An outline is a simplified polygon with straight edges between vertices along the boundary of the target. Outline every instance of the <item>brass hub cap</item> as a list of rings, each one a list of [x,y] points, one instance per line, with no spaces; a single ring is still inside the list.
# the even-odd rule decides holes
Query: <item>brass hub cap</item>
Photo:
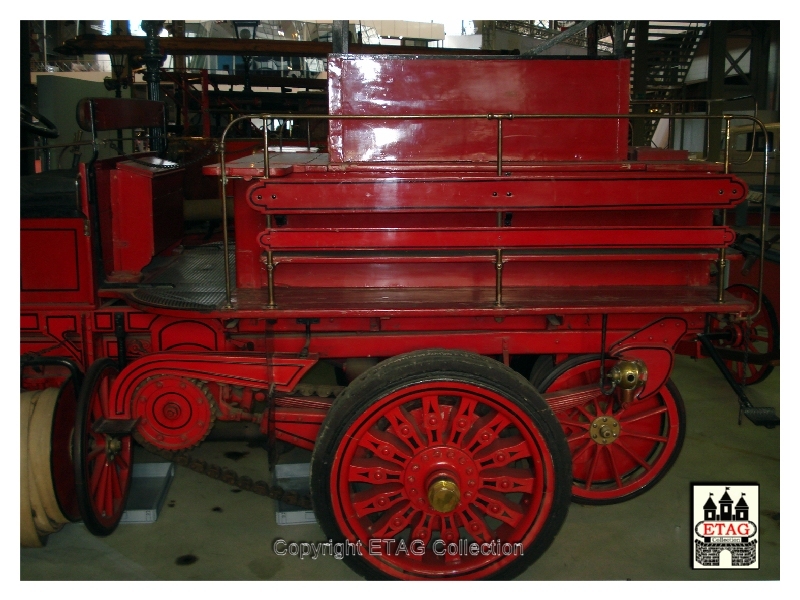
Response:
[[[618,421],[610,416],[597,417],[593,422],[590,429],[590,433],[592,440],[599,444],[605,445],[613,443],[618,437],[621,429]]]
[[[460,491],[456,483],[452,480],[448,478],[440,478],[432,482],[428,489],[428,497],[431,507],[436,511],[440,513],[448,513],[455,509],[460,500]]]
[[[120,440],[116,438],[110,436],[106,434],[105,436],[106,440],[105,447],[106,456],[110,461],[114,459],[116,455],[120,452],[122,448],[122,444]]]

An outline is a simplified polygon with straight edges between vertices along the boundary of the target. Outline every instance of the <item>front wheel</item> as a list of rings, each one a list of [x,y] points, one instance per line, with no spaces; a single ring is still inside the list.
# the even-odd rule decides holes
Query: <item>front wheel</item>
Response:
[[[725,330],[731,334],[730,340],[716,342],[721,348],[740,351],[753,355],[779,353],[779,326],[776,313],[769,299],[764,295],[762,299],[762,309],[758,316],[751,322],[724,323],[717,320],[712,320],[712,329]],[[726,365],[738,384],[748,386],[758,384],[766,379],[773,372],[774,366],[768,363],[760,364],[750,363],[746,361],[725,360]],[[727,288],[727,292],[739,298],[745,299],[757,306],[758,300],[758,292],[756,288],[742,284],[736,284]]]
[[[582,403],[556,412],[556,416],[566,435],[572,457],[573,480],[572,493],[574,501],[584,504],[612,504],[628,500],[649,490],[663,477],[678,457],[684,440],[686,423],[684,403],[676,387],[670,380],[656,394],[624,404],[615,394],[606,395],[599,389],[600,361],[599,356],[577,356],[562,363],[541,382],[539,389],[543,394],[586,386],[597,385],[597,392]],[[606,359],[606,373],[615,364],[614,359]]]
[[[359,376],[334,404],[323,425],[313,453],[311,471],[312,499],[318,520],[329,538],[361,548],[360,555],[344,557],[353,569],[369,578],[438,579],[512,578],[523,571],[545,551],[560,528],[568,511],[571,478],[569,450],[552,412],[525,379],[495,360],[466,352],[426,350],[391,358]]]
[[[106,536],[113,532],[121,519],[130,488],[132,473],[132,440],[130,434],[114,434],[102,432],[102,425],[107,417],[103,409],[109,405],[111,389],[119,371],[114,360],[103,358],[95,362],[88,370],[79,394],[73,445],[73,460],[78,504],[83,521],[88,530],[98,536]]]

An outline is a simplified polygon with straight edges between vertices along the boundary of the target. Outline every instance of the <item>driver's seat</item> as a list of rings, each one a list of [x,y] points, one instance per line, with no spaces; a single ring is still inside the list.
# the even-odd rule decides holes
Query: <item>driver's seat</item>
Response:
[[[80,202],[78,184],[78,169],[77,164],[72,168],[47,171],[21,177],[21,218],[67,218],[80,216]],[[45,140],[58,137],[58,129],[52,122],[21,104],[21,121],[22,127],[38,138]]]
[[[20,200],[20,206],[21,218],[68,218],[81,216],[78,175],[78,168],[53,170],[21,177]]]

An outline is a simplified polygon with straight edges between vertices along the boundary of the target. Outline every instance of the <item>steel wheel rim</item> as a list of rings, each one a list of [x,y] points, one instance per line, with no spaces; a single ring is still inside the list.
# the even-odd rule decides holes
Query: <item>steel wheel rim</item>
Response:
[[[643,400],[637,399],[627,407],[622,406],[615,395],[604,396],[598,387],[597,395],[583,405],[554,413],[566,435],[573,461],[573,497],[591,501],[616,500],[635,493],[656,481],[668,466],[673,453],[681,439],[679,408],[669,388],[666,384],[660,391]],[[546,393],[598,383],[600,359],[593,359],[570,367],[558,375],[547,388]],[[618,438],[605,446],[592,439],[592,426],[604,417],[619,425]],[[609,360],[606,368],[613,366],[613,361]]]
[[[341,530],[349,540],[387,539],[404,540],[407,546],[424,544],[424,556],[403,555],[384,546],[375,554],[365,547],[363,557],[387,575],[417,578],[485,577],[506,567],[518,554],[513,554],[515,542],[527,548],[540,532],[552,507],[553,465],[543,438],[531,423],[524,423],[514,402],[495,392],[473,384],[448,381],[412,385],[388,394],[359,416],[347,429],[331,468],[332,511]],[[462,495],[454,510],[437,513],[425,495],[438,473],[456,482]],[[470,543],[478,545],[478,552],[492,552],[491,539],[502,541],[495,555],[451,556],[447,549],[469,550]],[[512,553],[504,557],[504,544],[510,544]],[[438,557],[434,552],[434,545],[445,553]],[[494,438],[478,441],[486,432]],[[383,454],[385,445],[390,450],[391,458]],[[432,417],[438,421],[436,425],[425,422]]]

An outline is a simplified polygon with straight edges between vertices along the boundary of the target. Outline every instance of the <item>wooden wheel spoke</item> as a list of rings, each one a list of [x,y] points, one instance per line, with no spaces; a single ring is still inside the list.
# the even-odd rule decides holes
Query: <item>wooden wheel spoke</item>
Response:
[[[481,474],[480,486],[498,491],[500,493],[514,493],[518,492],[527,493],[533,493],[535,479],[531,471],[527,469],[504,467],[504,468],[485,469]]]
[[[466,529],[468,533],[475,541],[480,543],[485,542],[491,542],[494,538],[494,533],[482,517],[469,507],[466,507],[457,513],[461,521],[462,526]]]
[[[576,407],[578,411],[582,414],[587,421],[591,423],[599,414],[599,406],[596,399],[592,402],[595,407],[595,410],[598,411],[597,414],[592,414],[588,412],[584,406],[580,406]]]
[[[445,431],[448,423],[442,418],[439,403],[439,399],[437,395],[425,395],[422,399],[422,417],[423,427],[427,433],[427,438],[430,445],[445,443]]]
[[[105,511],[106,505],[106,499],[108,488],[108,469],[105,463],[99,468],[99,476],[96,489],[93,495],[95,499],[95,506],[100,512]]]
[[[420,512],[408,503],[404,503],[403,505],[396,507],[394,511],[387,511],[374,523],[368,528],[371,534],[373,539],[387,539],[396,537],[401,532],[408,527],[414,516]]]
[[[621,488],[623,484],[621,478],[616,462],[614,459],[614,452],[612,449],[613,445],[604,446],[609,458],[609,461],[617,486]]]
[[[656,416],[667,412],[668,408],[662,405],[645,411],[627,416],[624,418],[619,419],[621,425],[629,424]]]
[[[585,489],[588,490],[590,489],[594,476],[599,458],[600,453],[599,448],[595,443],[590,441],[589,444],[594,445],[595,449],[585,483]]]
[[[668,443],[668,438],[664,436],[655,435],[646,433],[627,430],[622,430],[620,433],[620,438],[614,443],[619,443],[619,439],[622,439],[622,437],[634,437],[648,440],[660,443]]]
[[[386,460],[404,466],[411,457],[413,452],[404,442],[394,435],[389,433],[380,431],[373,427],[359,440],[359,445],[364,448],[369,450],[382,460]]]
[[[442,515],[439,519],[439,527],[441,539],[447,544],[452,543],[457,543],[460,538],[460,533],[454,515]],[[461,562],[461,556],[457,553],[453,554],[446,552],[443,557],[445,564],[452,565],[457,564]]]
[[[129,460],[128,460],[126,452],[119,452],[115,458],[115,462],[122,473],[127,472],[130,467]]]
[[[463,446],[463,442],[471,437],[470,432],[473,426],[479,418],[475,413],[478,403],[472,399],[462,397],[459,402],[457,408],[451,412],[448,435],[448,442],[453,445],[459,447]]]
[[[470,431],[471,434],[465,446],[466,450],[475,454],[498,438],[500,433],[510,424],[510,420],[506,416],[496,412],[493,412],[477,420]]]
[[[369,483],[374,484],[395,483],[399,483],[404,470],[395,463],[383,460],[376,457],[370,458],[358,458],[353,460],[348,471],[348,481],[352,483]]]
[[[420,515],[412,527],[410,537],[409,543],[412,544],[418,540],[422,542],[427,549],[431,539],[431,533],[435,530],[436,524],[436,517],[422,511],[418,511],[415,515]],[[417,555],[411,552],[410,556],[416,560],[420,561],[424,558],[424,553]]]
[[[531,456],[530,449],[526,441],[519,436],[514,436],[507,438],[501,438],[496,440],[475,453],[474,458],[481,468],[501,467],[514,461]]]
[[[110,516],[114,514],[114,510],[115,500],[121,499],[122,493],[118,480],[118,474],[112,462],[107,469],[108,473],[107,477],[105,501],[106,510],[105,512],[106,516]]]
[[[616,440],[614,445],[617,446],[634,460],[641,466],[648,471],[653,467],[644,460],[636,453],[631,450],[625,445],[621,439]]]
[[[89,482],[89,491],[92,496],[95,496],[99,487],[103,475],[105,458],[105,454],[103,453],[100,455],[95,456],[91,462],[86,463],[87,472],[91,471]]]
[[[358,517],[363,517],[373,513],[384,512],[393,512],[393,507],[399,503],[407,499],[404,491],[401,486],[391,485],[385,486],[372,486],[370,489],[355,493],[352,498],[353,509]]]
[[[486,515],[504,522],[512,526],[516,526],[524,515],[524,509],[520,505],[499,494],[482,488],[477,497],[475,504],[481,507],[481,509]]]
[[[587,441],[581,449],[573,453],[573,461],[574,461],[580,458],[591,448],[597,444],[592,440],[587,438]]]
[[[422,431],[420,430],[416,421],[408,412],[404,407],[397,407],[385,414],[391,425],[392,433],[405,443],[413,452],[417,451],[428,445],[429,442]]]
[[[564,427],[580,428],[588,431],[591,426],[590,422],[577,421],[564,417],[558,416],[558,420],[560,424]]]
[[[747,343],[747,347],[750,353],[753,354],[761,354],[762,350],[756,347],[752,340]]]

